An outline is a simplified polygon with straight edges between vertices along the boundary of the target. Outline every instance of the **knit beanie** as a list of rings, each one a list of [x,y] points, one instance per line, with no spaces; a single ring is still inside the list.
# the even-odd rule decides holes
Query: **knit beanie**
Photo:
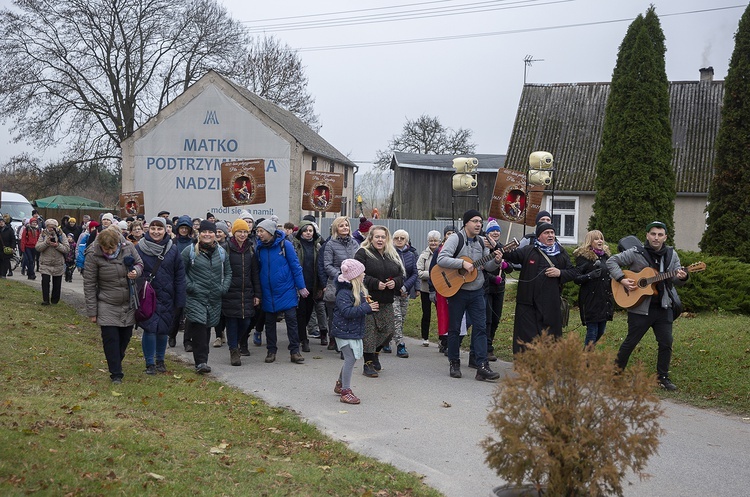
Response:
[[[205,231],[211,231],[215,233],[217,229],[216,224],[207,220],[204,220],[200,222],[199,229],[199,233]]]
[[[90,221],[88,225],[88,230],[91,231],[91,230],[96,228],[99,227],[99,223],[95,221]]]
[[[474,209],[471,209],[466,211],[463,215],[463,225],[465,226],[472,218],[477,217],[483,218],[483,217],[479,211]]]
[[[373,224],[365,217],[361,217],[360,219],[360,223],[358,229],[359,233],[367,233],[372,226]]]
[[[119,221],[117,224],[118,228],[121,230],[126,230],[128,229],[128,225],[126,221]]]
[[[72,217],[71,216],[68,220],[68,222],[76,223],[76,218]]]
[[[537,215],[535,220],[535,224],[539,224],[541,218],[543,217],[547,217],[551,219],[551,217],[552,217],[548,211],[547,211],[541,210],[543,211],[539,211]]]
[[[545,231],[550,229],[554,231],[554,227],[552,224],[548,223],[542,223],[536,226],[536,228],[535,233],[537,238]]]
[[[241,210],[238,217],[241,219],[245,220],[250,219],[254,221],[256,221],[255,220],[251,213],[247,210]]]
[[[340,270],[341,268],[341,273],[338,278],[339,281],[344,282],[345,281],[350,282],[355,279],[365,271],[365,266],[360,262],[354,259],[346,259],[341,263]]]
[[[498,231],[500,233],[501,229],[496,220],[492,219],[494,220],[489,221],[485,230],[486,233],[489,233],[493,231]]]
[[[446,225],[443,231],[443,236],[444,236],[449,232],[451,231],[455,233],[456,229],[454,225]]]
[[[260,229],[261,228],[269,233],[273,235],[276,232],[277,228],[277,223],[269,219],[265,219],[257,225]]]
[[[233,236],[237,231],[250,231],[248,223],[243,219],[240,218],[235,221],[232,225],[232,229],[231,230]]]
[[[217,230],[221,230],[223,232],[225,236],[229,236],[229,226],[223,221],[219,221],[215,223]]]
[[[114,218],[113,214],[109,213],[105,213],[102,217],[101,219],[103,220],[105,219],[109,219],[113,224],[114,222]]]
[[[152,218],[150,222],[149,221],[149,226],[154,224],[159,225],[166,229],[166,220],[162,217],[157,217],[159,216]]]
[[[45,222],[45,226],[47,227],[51,226],[58,227],[58,224],[57,220],[53,219],[47,219]]]

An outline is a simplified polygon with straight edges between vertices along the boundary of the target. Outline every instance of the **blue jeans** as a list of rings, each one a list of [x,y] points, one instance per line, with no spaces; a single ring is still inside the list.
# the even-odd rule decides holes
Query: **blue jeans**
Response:
[[[297,322],[296,307],[280,311],[284,314],[284,318],[287,330],[287,334],[289,342],[288,349],[292,355],[299,353],[299,338]],[[267,349],[269,353],[277,353],[277,318],[278,312],[266,312],[266,321],[265,325],[266,329]]]
[[[142,349],[146,365],[153,365],[156,363],[164,363],[165,353],[168,341],[169,335],[144,332],[142,336]]]
[[[595,343],[602,337],[605,332],[607,321],[600,321],[602,322],[588,323],[586,324],[587,334],[586,332],[585,344],[588,345],[591,343]]]
[[[486,312],[486,308],[483,288],[475,290],[459,290],[454,296],[447,299],[449,314],[448,339],[448,358],[452,361],[460,359],[460,328],[463,315],[467,312],[467,324],[471,321],[471,348],[475,356],[478,365],[484,364],[487,360]]]
[[[28,278],[34,278],[35,276],[36,252],[34,247],[26,247],[24,254],[24,262],[26,269],[26,273]]]
[[[252,317],[241,318],[229,317],[225,317],[225,329],[228,346],[230,350],[235,349],[239,347],[239,336],[242,332],[246,332],[250,327],[253,321]]]

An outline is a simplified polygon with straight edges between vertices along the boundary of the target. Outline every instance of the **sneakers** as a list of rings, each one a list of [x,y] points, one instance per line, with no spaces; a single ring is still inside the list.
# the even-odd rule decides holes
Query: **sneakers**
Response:
[[[265,359],[265,363],[271,363],[275,362],[276,358],[276,354],[272,352],[268,352],[266,357]]]
[[[261,332],[256,331],[256,332],[253,333],[253,342],[255,346],[261,346],[262,344],[262,339]]]
[[[166,373],[167,371],[167,369],[164,362],[162,361],[157,361],[155,366],[156,372],[161,373]]]
[[[235,349],[230,349],[230,364],[233,366],[241,366],[241,356],[239,348],[233,348]]]
[[[423,340],[422,342],[422,346],[425,347],[429,347],[429,340]]]
[[[460,368],[460,360],[456,360],[454,361],[450,361],[450,377],[455,378],[461,378],[462,374]]]
[[[327,336],[323,335],[321,335],[320,338],[320,342],[321,346],[325,346],[329,345],[329,342]]]
[[[313,338],[319,339],[321,336],[321,335],[320,331],[316,330],[314,330],[308,333],[308,337]]]
[[[222,346],[223,342],[222,341],[222,337],[217,337],[214,341],[213,343],[213,347],[217,348]]]
[[[340,380],[337,380],[334,389],[334,393],[340,395],[342,391],[342,384]]]
[[[118,377],[111,379],[111,382],[113,385],[117,385],[122,384],[122,378]]]
[[[304,362],[304,357],[299,353],[295,353],[291,354],[290,359],[292,363],[300,364]]]
[[[497,380],[500,376],[500,374],[491,370],[488,362],[486,362],[477,368],[477,372],[475,378],[476,380],[480,381],[493,380]]]
[[[193,348],[192,343],[188,342],[187,341],[184,345],[184,348],[185,352],[192,352],[193,350]]]
[[[305,341],[301,343],[301,346],[302,352],[310,352],[311,350],[310,348],[309,341]]]
[[[239,350],[240,355],[243,356],[250,356],[250,353],[248,348],[246,347],[240,347]]]
[[[404,343],[399,343],[397,346],[397,357],[402,358],[408,358],[409,356],[408,351],[407,351]]]
[[[363,375],[364,375],[371,378],[376,378],[379,376],[378,372],[374,369],[373,362],[371,361],[366,361],[363,367]]]
[[[340,402],[347,404],[360,404],[360,399],[354,395],[351,389],[345,389],[341,391]]]
[[[144,372],[148,375],[154,375],[157,373],[156,368],[157,367],[153,364],[148,364]]]
[[[390,343],[388,343],[382,348],[382,352],[387,353],[392,353],[392,349],[390,345]]]
[[[196,366],[196,373],[201,374],[211,373],[211,368],[205,363],[201,363],[197,365]]]
[[[376,370],[374,371],[380,372],[382,369],[382,367],[379,360],[379,353],[375,353],[375,358],[372,362],[373,368]]]
[[[487,360],[490,362],[495,362],[497,361],[497,357],[492,353],[494,352],[488,352],[487,355]]]
[[[669,378],[670,377],[663,376],[665,377],[660,377],[658,380],[660,386],[668,391],[673,391],[677,390],[677,386],[673,384]]]

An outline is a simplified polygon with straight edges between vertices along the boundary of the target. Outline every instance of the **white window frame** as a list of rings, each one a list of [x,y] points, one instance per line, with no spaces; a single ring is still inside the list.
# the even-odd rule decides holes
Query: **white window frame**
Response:
[[[564,225],[563,216],[573,216],[573,236],[562,236],[562,234],[557,234],[557,238],[560,243],[570,245],[574,245],[578,244],[578,230],[579,208],[579,197],[575,196],[555,196],[554,201],[573,201],[575,205],[573,209],[552,209],[552,197],[547,197],[546,201],[547,207],[547,211],[552,213],[553,216],[561,216],[561,232]]]

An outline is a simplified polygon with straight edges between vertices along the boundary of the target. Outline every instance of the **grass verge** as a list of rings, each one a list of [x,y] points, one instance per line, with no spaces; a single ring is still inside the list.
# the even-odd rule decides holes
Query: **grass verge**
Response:
[[[679,388],[676,392],[659,391],[661,396],[698,406],[723,410],[744,416],[750,416],[750,316],[717,312],[713,313],[686,314],[677,319],[673,327],[673,352],[670,375],[672,380]],[[511,345],[515,307],[515,286],[508,285],[504,303],[503,315],[495,339],[495,355],[506,361],[512,361]],[[598,345],[616,351],[627,334],[627,312],[619,311],[608,325],[607,330]],[[652,333],[648,332],[632,355],[630,361],[642,361],[648,369],[655,371],[656,363],[657,345]],[[419,299],[411,300],[404,333],[415,338],[421,338],[420,330],[421,310]],[[585,328],[580,323],[578,308],[571,309],[569,332],[578,333],[585,338]],[[433,308],[430,336],[431,341],[437,341],[437,324]],[[468,348],[468,340],[464,340],[464,345]]]
[[[426,486],[418,477],[348,450],[345,444],[330,439],[288,410],[269,407],[259,399],[206,377],[197,377],[189,366],[167,360],[168,374],[151,377],[129,374],[122,385],[110,385],[98,328],[65,304],[40,308],[38,291],[20,283],[5,280],[0,283],[0,359],[3,365],[0,392],[0,495],[153,495],[362,496],[441,496],[439,492]],[[125,371],[137,370],[142,364],[139,341],[134,339],[125,360]]]

